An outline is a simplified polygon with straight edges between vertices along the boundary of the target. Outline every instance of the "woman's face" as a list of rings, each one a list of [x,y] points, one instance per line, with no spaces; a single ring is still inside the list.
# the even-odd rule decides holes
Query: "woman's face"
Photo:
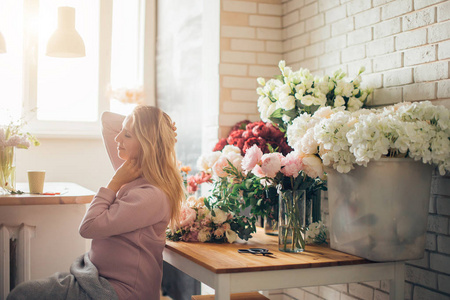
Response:
[[[137,159],[141,151],[141,146],[137,138],[134,134],[132,130],[132,120],[129,116],[123,121],[122,129],[119,133],[115,138],[115,140],[117,143],[118,155],[121,159],[126,160],[133,158]]]

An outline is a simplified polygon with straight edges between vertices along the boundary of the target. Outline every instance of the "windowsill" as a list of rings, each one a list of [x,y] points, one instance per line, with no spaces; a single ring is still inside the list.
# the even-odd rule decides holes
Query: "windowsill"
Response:
[[[27,129],[30,133],[38,139],[101,139],[101,127],[100,122],[66,122],[56,121],[52,122],[46,121],[33,121],[28,124]]]
[[[40,131],[32,134],[39,140],[44,139],[97,139],[101,139],[102,137],[100,131],[96,133],[87,132],[83,131]]]

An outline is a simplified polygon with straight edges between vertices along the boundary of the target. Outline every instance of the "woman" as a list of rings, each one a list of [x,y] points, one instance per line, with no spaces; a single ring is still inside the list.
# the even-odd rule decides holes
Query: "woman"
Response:
[[[103,137],[111,161],[116,172],[107,185],[99,189],[83,219],[79,229],[81,236],[92,239],[92,245],[84,263],[91,261],[98,271],[99,278],[108,280],[100,284],[110,289],[109,284],[120,299],[159,299],[163,264],[162,253],[165,243],[165,230],[170,222],[173,226],[178,218],[180,206],[184,195],[181,175],[178,169],[175,148],[176,137],[175,128],[169,116],[156,107],[146,106],[139,106],[127,117],[107,112],[102,115]],[[104,299],[110,296],[107,290]],[[15,289],[10,295],[15,294]],[[97,299],[103,299],[96,295]]]

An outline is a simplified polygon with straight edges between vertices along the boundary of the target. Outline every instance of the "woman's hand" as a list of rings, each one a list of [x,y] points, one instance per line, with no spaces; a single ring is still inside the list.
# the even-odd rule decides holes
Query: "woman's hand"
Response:
[[[117,192],[123,185],[132,181],[139,177],[141,174],[141,170],[137,163],[136,158],[127,160],[119,167],[107,186],[107,188],[112,190],[117,193]]]

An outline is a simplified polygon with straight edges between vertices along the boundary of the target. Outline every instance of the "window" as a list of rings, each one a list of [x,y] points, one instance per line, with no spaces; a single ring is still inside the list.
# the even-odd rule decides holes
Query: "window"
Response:
[[[5,38],[8,53],[0,54],[0,122],[12,118],[17,119],[21,116],[28,120],[32,131],[37,135],[64,135],[99,136],[99,117],[102,111],[111,110],[126,114],[136,104],[127,102],[145,101],[142,95],[145,73],[153,71],[143,67],[145,59],[154,54],[150,51],[144,52],[144,45],[154,44],[150,19],[153,20],[155,0],[94,0],[72,1],[50,0],[0,0],[0,30]],[[83,38],[86,49],[86,56],[81,58],[57,58],[45,56],[47,42],[57,26],[57,6],[70,6],[76,9],[76,29]],[[117,97],[121,93],[127,97]]]

